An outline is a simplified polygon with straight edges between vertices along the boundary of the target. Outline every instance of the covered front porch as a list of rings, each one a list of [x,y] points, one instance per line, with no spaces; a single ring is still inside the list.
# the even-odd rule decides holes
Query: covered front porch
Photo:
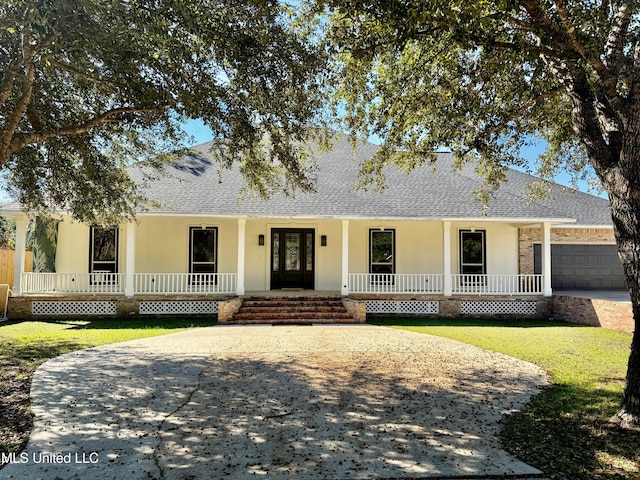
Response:
[[[65,219],[60,224],[60,244],[55,273],[25,273],[23,265],[27,219],[17,218],[14,296],[29,295],[123,295],[129,298],[142,295],[185,296],[245,295],[247,291],[266,291],[287,290],[286,285],[307,291],[337,291],[342,296],[356,295],[395,296],[437,295],[447,297],[459,295],[534,295],[551,296],[550,267],[550,222],[539,222],[542,239],[542,270],[540,274],[519,273],[517,232],[521,222],[490,222],[455,220],[434,221],[314,219],[286,222],[280,219],[248,218],[235,219],[148,217],[115,229],[113,261],[109,264],[104,258],[93,259],[91,228]],[[466,261],[462,252],[463,234],[481,238],[477,263]],[[194,235],[201,232],[208,234],[205,239],[212,242],[210,257],[196,258]],[[289,285],[283,282],[288,269],[305,271],[304,283]],[[276,267],[281,270],[277,279],[283,285],[278,289],[274,280]],[[292,246],[285,243],[290,237],[297,242]]]

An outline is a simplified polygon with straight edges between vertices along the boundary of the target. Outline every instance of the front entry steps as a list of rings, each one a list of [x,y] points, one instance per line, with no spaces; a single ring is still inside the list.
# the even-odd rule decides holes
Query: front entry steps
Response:
[[[353,317],[347,310],[339,297],[249,297],[244,299],[239,311],[233,317],[232,324],[256,324],[289,325],[334,324],[345,324],[356,323]]]

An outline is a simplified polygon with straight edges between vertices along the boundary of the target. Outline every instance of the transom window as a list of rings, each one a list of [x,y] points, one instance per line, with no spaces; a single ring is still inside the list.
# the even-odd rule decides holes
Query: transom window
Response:
[[[482,275],[486,273],[486,251],[485,240],[486,232],[483,230],[460,230],[460,274],[473,274]]]
[[[395,274],[395,230],[391,229],[389,230],[371,229],[369,232],[370,236],[369,243],[370,252],[369,256],[370,260],[370,273],[379,274]]]
[[[198,227],[190,227],[190,252],[189,273],[212,274],[217,272],[217,227],[208,227],[204,228]]]
[[[90,254],[89,273],[118,273],[118,235],[119,229],[116,227],[101,227],[93,226],[90,230]]]

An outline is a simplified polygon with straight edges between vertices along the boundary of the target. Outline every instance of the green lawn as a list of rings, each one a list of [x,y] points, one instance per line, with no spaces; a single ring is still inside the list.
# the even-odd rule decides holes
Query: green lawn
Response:
[[[532,362],[540,366],[550,374],[552,385],[539,395],[522,411],[506,419],[501,439],[504,447],[524,461],[542,470],[549,478],[573,480],[610,479],[640,479],[640,431],[623,431],[610,421],[621,401],[631,340],[631,335],[601,328],[579,326],[568,324],[525,321],[445,320],[375,319],[371,323],[450,338]]]
[[[20,451],[25,445],[32,427],[29,392],[32,376],[37,367],[49,359],[73,351],[100,345],[177,332],[190,328],[212,325],[212,319],[149,319],[131,319],[120,320],[108,319],[53,321],[5,322],[0,324],[0,453]]]

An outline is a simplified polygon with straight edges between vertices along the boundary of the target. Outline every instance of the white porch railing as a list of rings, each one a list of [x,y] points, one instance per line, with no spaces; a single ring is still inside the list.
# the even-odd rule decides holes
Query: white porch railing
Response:
[[[397,293],[442,294],[444,290],[444,275],[440,274],[349,274],[349,293]],[[509,295],[526,294],[538,295],[543,293],[543,275],[467,275],[455,274],[451,276],[453,294],[505,294]]]
[[[349,274],[349,293],[413,293],[436,294],[443,292],[443,283],[444,275],[440,274]]]
[[[543,275],[524,274],[512,275],[482,275],[454,274],[452,277],[452,292],[455,294],[506,294],[510,295],[523,294],[543,294]]]
[[[138,273],[134,275],[134,294],[231,294],[236,292],[237,280],[237,273],[199,274],[176,273]]]
[[[126,277],[123,273],[94,272],[83,274],[57,273],[24,273],[22,278],[23,294],[124,294]],[[235,294],[237,286],[237,273],[201,274],[177,273],[135,273],[134,278],[134,294]],[[444,290],[444,274],[360,274],[349,274],[349,293],[443,294]],[[469,275],[453,274],[451,278],[452,294],[488,294],[507,295],[530,294],[538,295],[543,293],[543,275]]]
[[[68,273],[24,273],[22,279],[22,289],[23,293],[31,293],[54,294],[66,293],[73,294],[120,294],[124,293],[124,274],[120,273],[98,272],[93,273],[76,274]]]
[[[125,287],[126,275],[122,273],[96,273],[81,274],[59,273],[24,273],[22,277],[22,292],[26,294],[125,294]],[[173,273],[139,273],[134,275],[134,294],[232,294],[236,292],[237,274],[233,273],[203,274]]]

